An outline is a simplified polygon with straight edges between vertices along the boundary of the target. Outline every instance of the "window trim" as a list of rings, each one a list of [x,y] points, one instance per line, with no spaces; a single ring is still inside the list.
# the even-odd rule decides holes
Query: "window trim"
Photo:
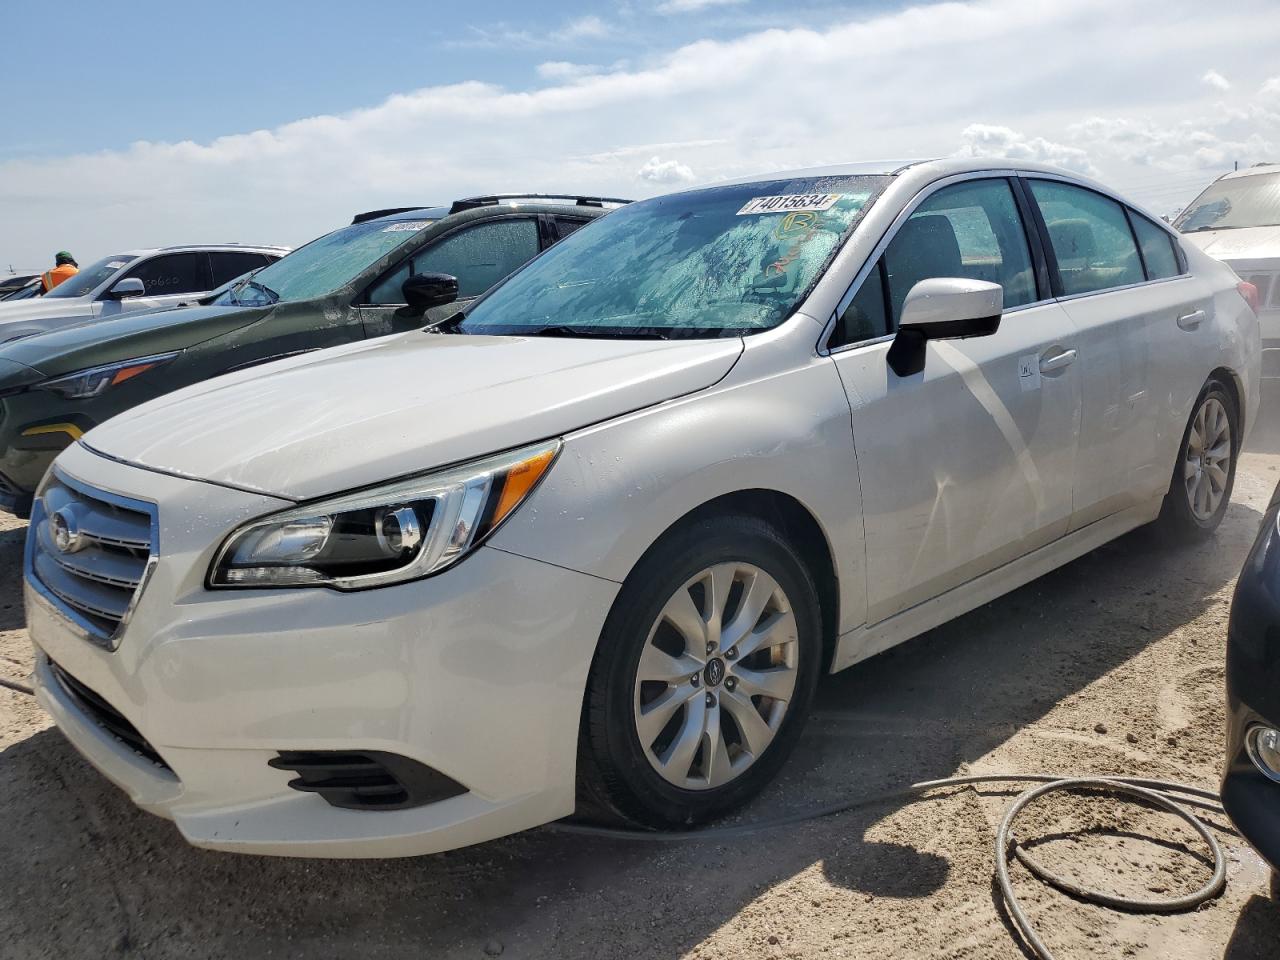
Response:
[[[109,279],[99,295],[95,299],[104,301],[111,300],[108,294],[118,281],[132,276],[137,270],[155,261],[168,257],[191,256],[195,258],[197,279],[206,285],[192,290],[155,293],[144,293],[143,297],[188,296],[198,296],[210,292],[212,280],[211,267],[207,250],[198,249],[188,250],[162,250],[148,256],[138,258],[118,271]]]
[[[1033,202],[1038,225],[1043,231],[1043,239],[1056,291],[1062,291],[1061,280],[1055,255],[1039,205],[1035,203],[1030,181],[1037,180],[1060,182],[1100,196],[1120,205],[1123,211],[1143,269],[1144,280],[1132,283],[1072,294],[1058,293],[1054,299],[1059,302],[1070,302],[1085,297],[1103,295],[1118,291],[1131,290],[1144,285],[1170,282],[1187,279],[1192,275],[1180,242],[1180,235],[1163,221],[1146,215],[1134,208],[1131,203],[1108,191],[1066,176],[1051,173],[1027,172],[1020,176],[1026,183],[1026,190]],[[1133,215],[1140,216],[1159,227],[1171,238],[1180,272],[1173,277],[1150,279],[1143,254],[1131,219]]]
[[[1042,299],[1004,310],[1003,316],[1052,302],[1065,303],[1085,297],[1100,296],[1153,284],[1187,281],[1194,276],[1182,244],[1182,235],[1160,218],[1149,216],[1106,188],[1089,184],[1067,174],[992,167],[988,170],[967,172],[942,178],[922,188],[898,214],[876,243],[833,310],[818,338],[817,353],[821,356],[833,356],[848,351],[891,341],[897,333],[834,347],[829,345],[840,315],[845,310],[902,225],[929,196],[946,186],[971,180],[990,179],[1009,179],[1016,199],[1021,195],[1028,204],[1032,225],[1026,223],[1026,211],[1021,210],[1033,258],[1042,258],[1036,265],[1038,291]],[[1047,225],[1031,191],[1031,180],[1056,181],[1097,194],[1119,204],[1125,212],[1127,222],[1131,213],[1143,217],[1170,236],[1179,269],[1178,275],[1068,295],[1063,292],[1055,255],[1048,237]],[[1048,297],[1039,288],[1041,266],[1046,270],[1050,288]],[[1141,248],[1130,221],[1130,228],[1142,259]],[[1143,260],[1145,278],[1148,274]]]
[[[959,183],[981,180],[1005,180],[1018,206],[1020,188],[1010,181],[1019,179],[1019,171],[1003,168],[993,168],[988,170],[972,171],[945,177],[925,186],[905,205],[879,239],[834,308],[818,338],[817,353],[821,356],[832,356],[854,349],[889,341],[896,337],[896,330],[880,337],[832,347],[829,342],[835,331],[840,315],[845,311],[867,277],[879,262],[887,248],[907,220],[927,199],[940,190]],[[1033,226],[1024,221],[1023,227],[1036,276],[1037,295],[1039,299],[1004,310],[1002,316],[1045,304],[1056,299],[1052,294],[1046,297],[1040,287],[1040,266],[1036,257],[1044,253],[1032,239]],[[1018,213],[1023,214],[1020,204]]]
[[[532,220],[537,231],[538,249],[534,256],[540,255],[547,247],[543,245],[543,233],[542,214],[525,211],[505,211],[498,215],[469,219],[421,243],[366,284],[352,302],[350,306],[366,309],[398,309],[406,304],[383,304],[371,303],[367,299],[373,288],[407,261],[411,261],[433,247],[466,229],[495,222],[516,219]],[[481,294],[477,294],[470,297],[459,297],[458,302],[477,299]]]

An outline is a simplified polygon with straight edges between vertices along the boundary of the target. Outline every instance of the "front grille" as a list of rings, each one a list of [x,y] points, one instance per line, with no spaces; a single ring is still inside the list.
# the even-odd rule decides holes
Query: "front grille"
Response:
[[[421,806],[466,793],[466,788],[441,772],[404,756],[378,751],[284,751],[267,762],[270,767],[300,774],[287,785],[297,791],[317,793],[332,806],[349,809],[370,810],[395,810]]]
[[[1258,291],[1260,308],[1265,309],[1280,308],[1280,274],[1274,273],[1247,273],[1241,275],[1241,279],[1254,285]]]
[[[81,627],[90,639],[113,650],[155,559],[154,513],[149,505],[96,490],[55,472],[47,481],[33,508],[28,541],[28,574],[66,616]],[[60,550],[54,525],[61,526],[68,536]]]
[[[82,712],[117,740],[138,755],[167,770],[171,769],[151,745],[129,721],[100,696],[73,677],[51,659],[47,661],[54,676],[64,691]]]

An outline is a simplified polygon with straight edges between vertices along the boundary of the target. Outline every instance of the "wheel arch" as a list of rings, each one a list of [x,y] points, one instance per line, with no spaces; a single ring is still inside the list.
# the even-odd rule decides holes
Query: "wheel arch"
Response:
[[[1242,445],[1247,432],[1246,423],[1247,411],[1245,401],[1245,389],[1243,380],[1233,369],[1223,366],[1219,366],[1212,371],[1206,380],[1206,384],[1211,380],[1217,380],[1230,390],[1236,409],[1238,419],[1237,430]]]
[[[801,555],[815,583],[822,617],[823,647],[822,672],[828,672],[834,655],[840,614],[840,592],[833,548],[829,537],[812,510],[793,495],[776,489],[746,488],[721,494],[689,510],[657,534],[636,562],[636,567],[670,535],[687,526],[715,516],[748,516],[763,520],[776,527]]]

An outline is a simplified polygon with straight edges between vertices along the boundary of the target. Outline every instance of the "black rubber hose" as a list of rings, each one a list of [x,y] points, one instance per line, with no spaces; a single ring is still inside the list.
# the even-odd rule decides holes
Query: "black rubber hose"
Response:
[[[34,695],[34,690],[30,687],[21,683],[3,678],[0,678],[0,686],[7,688],[26,695]]]
[[[1043,774],[1001,774],[961,776],[920,782],[901,789],[829,805],[750,824],[685,831],[652,831],[563,822],[548,825],[555,832],[614,839],[656,842],[694,842],[740,837],[900,799],[913,799],[938,789],[992,783],[1028,783],[1039,784],[1022,792],[1006,810],[995,840],[995,868],[999,889],[1012,919],[1029,948],[1042,960],[1054,960],[1052,953],[1036,932],[1014,892],[1009,873],[1009,851],[1038,879],[1082,900],[1104,906],[1135,912],[1171,913],[1191,910],[1221,894],[1226,882],[1226,858],[1208,826],[1185,807],[1195,807],[1220,814],[1224,813],[1217,793],[1197,787],[1145,778],[1100,777],[1085,778]],[[1031,802],[1047,794],[1063,790],[1093,790],[1137,799],[1178,816],[1195,830],[1210,849],[1214,865],[1213,875],[1201,889],[1179,897],[1156,900],[1141,900],[1086,888],[1043,867],[1012,839],[1013,823]]]

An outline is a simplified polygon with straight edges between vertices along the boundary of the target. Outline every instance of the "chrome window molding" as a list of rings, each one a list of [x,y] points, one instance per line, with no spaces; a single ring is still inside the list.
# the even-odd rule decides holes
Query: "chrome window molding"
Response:
[[[939,190],[958,183],[977,180],[1018,178],[1025,181],[1037,179],[1058,181],[1097,193],[1136,212],[1162,228],[1178,244],[1181,238],[1180,234],[1163,221],[1153,217],[1105,188],[1067,175],[1049,172],[1042,173],[1000,168],[993,168],[988,170],[974,171],[942,178],[921,189],[894,219],[859,269],[824,326],[817,341],[816,352],[822,356],[832,356],[856,348],[875,344],[893,339],[894,333],[871,339],[833,347],[828,346],[839,317],[848,307],[863,282],[906,221],[922,203]],[[1010,315],[1026,309],[1052,303],[1070,302],[1085,297],[1098,296],[1157,284],[1190,279],[1193,273],[1180,261],[1181,273],[1173,277],[1160,278],[1059,297],[1050,296],[1004,310],[1002,315]],[[1036,226],[1024,224],[1024,230],[1033,231]]]

